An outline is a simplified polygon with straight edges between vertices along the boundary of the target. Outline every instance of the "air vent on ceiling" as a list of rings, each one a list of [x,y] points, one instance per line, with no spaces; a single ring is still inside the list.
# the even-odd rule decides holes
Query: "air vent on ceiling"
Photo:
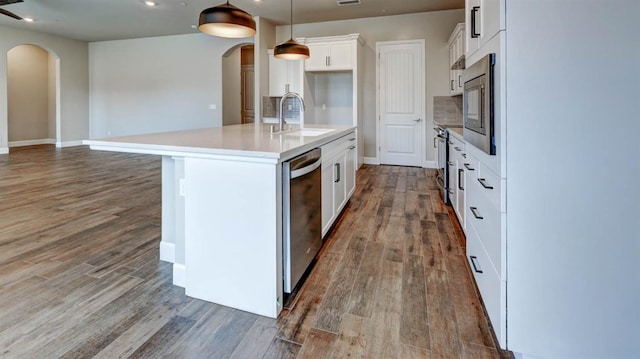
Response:
[[[337,4],[340,6],[347,5],[352,5],[361,4],[361,1],[359,0],[337,0]]]

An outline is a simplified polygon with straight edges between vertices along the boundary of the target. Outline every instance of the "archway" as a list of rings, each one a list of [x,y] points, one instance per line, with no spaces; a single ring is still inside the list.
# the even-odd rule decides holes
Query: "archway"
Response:
[[[223,126],[244,123],[250,123],[255,122],[254,103],[254,45],[250,43],[242,43],[231,48],[222,55],[222,80]]]
[[[9,148],[16,147],[47,144],[55,145],[60,143],[59,88],[59,58],[56,54],[36,45],[25,44],[14,47],[7,52],[7,110],[8,115],[7,130]]]

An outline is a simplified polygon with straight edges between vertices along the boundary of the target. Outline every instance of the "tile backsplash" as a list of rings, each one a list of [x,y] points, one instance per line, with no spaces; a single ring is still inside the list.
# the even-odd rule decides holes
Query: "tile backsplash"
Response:
[[[279,106],[280,102],[280,97],[263,96],[262,117],[265,118],[278,118],[280,114]],[[288,122],[293,123],[299,122],[300,106],[300,102],[295,98],[289,98],[285,100],[285,110],[284,117]],[[290,110],[287,108],[291,106]]]
[[[434,96],[433,107],[434,115],[433,113],[434,122],[445,125],[462,125],[462,116],[463,96]]]

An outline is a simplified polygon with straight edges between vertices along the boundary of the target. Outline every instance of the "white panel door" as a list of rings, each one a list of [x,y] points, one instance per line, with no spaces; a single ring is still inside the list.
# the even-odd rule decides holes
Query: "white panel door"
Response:
[[[379,112],[379,147],[380,163],[385,164],[414,166],[422,166],[424,142],[424,77],[424,40],[410,40],[401,42],[383,42],[377,44],[379,92],[378,96]]]

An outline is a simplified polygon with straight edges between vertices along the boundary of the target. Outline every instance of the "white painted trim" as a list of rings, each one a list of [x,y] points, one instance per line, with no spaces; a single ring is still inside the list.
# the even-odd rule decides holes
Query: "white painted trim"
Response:
[[[12,141],[8,142],[8,146],[9,148],[14,147],[31,146],[35,145],[52,144],[56,144],[56,140],[54,139],[38,139],[34,140],[14,141]]]
[[[173,285],[178,286],[184,288],[186,287],[186,265],[182,264],[174,263],[173,266]]]
[[[377,157],[364,157],[363,160],[364,164],[373,165],[379,165],[380,163]]]
[[[0,154],[8,154],[9,152],[9,148],[7,147],[5,148],[0,148]]]
[[[56,147],[60,148],[69,147],[81,146],[83,145],[83,141],[81,140],[77,140],[79,141],[72,141],[60,142],[56,142]]]
[[[166,262],[175,263],[175,243],[173,243],[165,241],[161,241],[160,243],[159,250],[159,259]]]
[[[435,161],[424,161],[423,164],[423,168],[437,169],[437,166]]]

